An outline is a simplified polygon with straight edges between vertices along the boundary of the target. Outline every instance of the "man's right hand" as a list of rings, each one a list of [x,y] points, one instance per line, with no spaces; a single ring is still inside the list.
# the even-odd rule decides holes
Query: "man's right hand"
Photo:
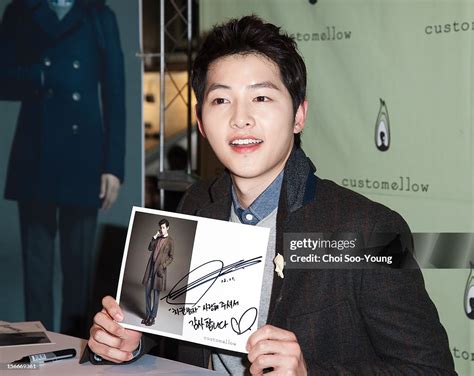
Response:
[[[90,330],[90,337],[88,343],[90,349],[96,354],[107,360],[117,363],[128,361],[133,358],[132,352],[138,348],[142,333],[137,331],[126,329],[117,323],[123,320],[123,314],[121,309],[113,297],[107,296],[102,299],[103,309],[94,316],[94,323]]]

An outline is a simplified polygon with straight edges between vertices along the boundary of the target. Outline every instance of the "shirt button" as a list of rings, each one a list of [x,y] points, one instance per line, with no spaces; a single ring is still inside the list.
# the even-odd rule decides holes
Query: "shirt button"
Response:
[[[81,96],[78,92],[74,92],[72,95],[72,99],[77,102],[78,101],[80,101],[81,97]]]
[[[253,215],[249,213],[245,215],[245,219],[249,221],[252,221],[253,219]]]
[[[77,134],[79,129],[79,126],[75,124],[73,125],[72,126],[72,132],[73,134]]]
[[[52,63],[50,59],[47,57],[45,57],[43,61],[43,62],[46,67],[50,67]]]
[[[73,68],[75,69],[79,69],[80,67],[80,62],[77,60],[76,59],[73,63]]]

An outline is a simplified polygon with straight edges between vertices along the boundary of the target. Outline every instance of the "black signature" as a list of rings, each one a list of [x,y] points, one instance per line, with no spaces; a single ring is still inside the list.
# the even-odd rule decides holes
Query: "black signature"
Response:
[[[262,256],[257,257],[246,260],[240,260],[226,266],[224,264],[221,260],[211,260],[199,266],[192,270],[180,279],[173,287],[168,294],[159,300],[166,299],[167,304],[176,305],[181,304],[196,305],[213,285],[218,278],[256,264],[260,263]],[[187,292],[205,284],[210,284],[196,302],[177,302],[176,300]],[[210,265],[217,265],[216,269],[203,275],[199,275],[200,269],[201,269]],[[182,281],[195,276],[197,275],[197,278],[185,285],[178,287]]]

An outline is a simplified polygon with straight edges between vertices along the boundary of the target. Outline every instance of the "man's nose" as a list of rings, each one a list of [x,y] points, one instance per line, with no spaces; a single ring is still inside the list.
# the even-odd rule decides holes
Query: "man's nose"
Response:
[[[240,129],[251,126],[255,125],[254,119],[251,113],[248,105],[244,103],[236,103],[234,109],[233,115],[230,123],[231,127]]]

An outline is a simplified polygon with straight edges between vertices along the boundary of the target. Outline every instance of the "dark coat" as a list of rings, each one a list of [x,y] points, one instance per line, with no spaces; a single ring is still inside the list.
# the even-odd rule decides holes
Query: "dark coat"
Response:
[[[60,22],[45,0],[15,0],[6,8],[0,30],[0,100],[10,100],[21,101],[21,108],[10,156],[5,193],[5,198],[17,200],[39,200],[50,203],[99,207],[100,175],[109,172],[123,181],[124,173],[125,131],[125,100],[123,56],[115,14],[100,1],[76,0],[75,5]]]
[[[168,235],[162,242],[160,248],[157,249],[158,241],[163,238],[158,237],[155,239],[152,238],[147,249],[151,252],[147,264],[144,275],[141,283],[145,286],[150,278],[153,280],[153,289],[160,291],[166,291],[166,285],[167,267],[172,263],[174,255],[174,243],[172,237]]]
[[[305,358],[309,375],[361,375],[365,376],[456,375],[446,333],[439,321],[436,309],[426,292],[421,272],[415,268],[399,270],[381,267],[374,269],[312,269],[308,270],[284,269],[284,279],[275,276],[272,289],[268,323],[295,333]],[[283,233],[347,232],[364,234],[368,236],[379,234],[410,234],[407,224],[397,213],[354,192],[339,186],[332,181],[316,178],[314,166],[300,148],[292,152],[286,165],[279,202],[276,226],[276,251],[284,256]],[[225,173],[210,184],[197,182],[186,194],[179,209],[182,213],[229,221],[231,207],[231,180],[229,174]],[[177,360],[202,367],[207,368],[212,348],[179,340]],[[399,261],[408,266],[413,264],[412,255],[405,250],[411,246],[411,236],[400,248]],[[147,352],[158,341],[156,336],[144,335],[142,353]]]
[[[439,321],[436,309],[426,292],[421,272],[417,269],[395,270],[381,267],[380,269],[312,269],[308,270],[284,269],[284,279],[275,276],[271,296],[268,323],[294,332],[302,349],[310,375],[404,375],[456,375],[446,333]],[[327,180],[321,180],[314,175],[315,168],[301,149],[295,149],[286,165],[278,209],[276,229],[276,251],[284,256],[283,233],[347,232],[364,234],[368,236],[380,233],[409,234],[409,228],[403,219],[395,212],[358,194]],[[184,213],[229,221],[231,206],[231,182],[229,174],[224,174],[211,184],[198,183],[189,190],[183,199],[180,211]],[[207,368],[210,350],[204,346],[180,341],[178,360]],[[411,246],[406,244],[400,248],[406,266],[413,264],[412,254],[404,251]],[[146,336],[146,341],[152,340],[151,336]]]

